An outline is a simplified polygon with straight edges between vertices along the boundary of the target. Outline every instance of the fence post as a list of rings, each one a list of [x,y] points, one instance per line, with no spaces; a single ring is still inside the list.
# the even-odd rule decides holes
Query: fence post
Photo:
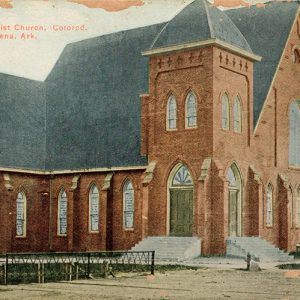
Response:
[[[8,282],[8,254],[6,254],[6,258],[5,269],[5,283],[7,286]]]
[[[88,253],[88,261],[87,272],[88,272],[87,276],[89,279],[90,275],[90,253]]]
[[[151,254],[151,275],[154,275],[155,267],[155,251],[152,251]]]

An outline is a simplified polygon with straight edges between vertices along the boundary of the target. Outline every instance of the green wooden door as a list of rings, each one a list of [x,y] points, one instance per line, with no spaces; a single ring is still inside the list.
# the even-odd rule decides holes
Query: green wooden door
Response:
[[[238,191],[234,190],[230,190],[229,193],[229,236],[238,236]]]
[[[193,190],[181,190],[171,189],[170,192],[170,236],[192,236],[193,226]]]

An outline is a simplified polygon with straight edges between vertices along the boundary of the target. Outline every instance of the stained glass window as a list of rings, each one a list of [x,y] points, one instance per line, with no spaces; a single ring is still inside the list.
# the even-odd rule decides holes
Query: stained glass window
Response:
[[[297,190],[297,217],[298,227],[300,224],[300,185]]]
[[[26,236],[26,198],[24,193],[18,193],[16,207],[16,235],[19,237]]]
[[[237,132],[241,132],[242,128],[241,108],[241,106],[240,100],[237,96],[234,101],[234,131]]]
[[[134,227],[134,191],[133,186],[130,180],[127,180],[124,186],[123,193],[123,216],[124,228],[126,229],[130,229]]]
[[[89,229],[91,232],[95,232],[99,231],[99,192],[97,187],[95,186],[97,185],[93,185],[90,189],[89,196],[89,222],[90,224]]]
[[[226,93],[222,98],[222,128],[228,130],[230,126],[230,112],[229,103],[229,99]]]
[[[229,186],[232,187],[237,187],[237,183],[236,178],[233,171],[231,167],[228,170],[227,175],[227,179],[229,183]]]
[[[300,101],[298,100],[293,102],[290,106],[289,122],[289,164],[292,165],[296,166],[300,166]]]
[[[168,99],[167,112],[167,128],[170,129],[176,129],[177,127],[177,109],[176,98],[173,96],[172,96]]]
[[[273,191],[272,186],[273,185],[269,184],[267,190],[267,221],[266,219],[267,226],[271,226],[273,222]]]
[[[177,171],[173,178],[172,185],[175,186],[188,185],[192,185],[193,183],[192,178],[188,169],[185,165],[182,165]]]
[[[62,189],[59,194],[58,201],[58,234],[61,235],[66,235],[67,233],[67,196],[64,190]]]
[[[190,92],[187,97],[186,108],[186,121],[187,127],[196,127],[197,125],[197,109],[196,98],[194,94],[195,93]]]

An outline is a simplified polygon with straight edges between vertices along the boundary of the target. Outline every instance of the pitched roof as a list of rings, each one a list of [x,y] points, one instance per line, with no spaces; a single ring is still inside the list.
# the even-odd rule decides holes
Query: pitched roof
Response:
[[[232,9],[225,12],[233,21],[247,40],[251,47],[254,53],[259,55],[262,57],[262,61],[254,64],[254,125],[256,125],[265,100],[273,79],[291,29],[292,24],[295,19],[299,4],[294,2],[268,2],[264,8],[259,8],[255,6],[248,8]]]
[[[29,169],[44,169],[45,165],[45,113],[46,109],[45,94],[45,83],[4,74],[0,74],[0,118],[1,122],[0,131],[0,165],[3,167],[17,167]]]
[[[169,21],[161,32],[157,37],[152,46],[152,48],[161,48],[176,45],[199,41],[203,41],[216,38],[247,51],[253,53],[247,41],[236,26],[224,12],[211,5],[205,0],[196,0],[188,5],[179,13],[175,17]]]
[[[47,99],[47,146],[46,169],[64,169],[147,165],[147,158],[140,155],[141,121],[141,108],[139,95],[148,91],[148,59],[141,56],[141,51],[149,47],[157,34],[165,24],[160,24],[116,33],[87,40],[68,45],[65,49],[52,72],[46,80],[48,88]]]

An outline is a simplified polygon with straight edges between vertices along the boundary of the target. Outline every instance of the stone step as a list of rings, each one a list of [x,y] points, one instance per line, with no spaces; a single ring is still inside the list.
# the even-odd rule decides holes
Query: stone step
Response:
[[[194,237],[174,237],[158,236],[153,237],[148,237],[136,244],[130,251],[155,251],[155,256],[157,260],[164,259],[174,260],[192,258],[200,256],[201,246],[201,239]]]
[[[228,238],[226,242],[227,250],[227,256],[236,256],[245,257],[249,253],[257,259],[261,261],[290,261],[294,258],[287,253],[286,253],[270,243],[263,239],[258,237],[236,237],[232,238]]]

